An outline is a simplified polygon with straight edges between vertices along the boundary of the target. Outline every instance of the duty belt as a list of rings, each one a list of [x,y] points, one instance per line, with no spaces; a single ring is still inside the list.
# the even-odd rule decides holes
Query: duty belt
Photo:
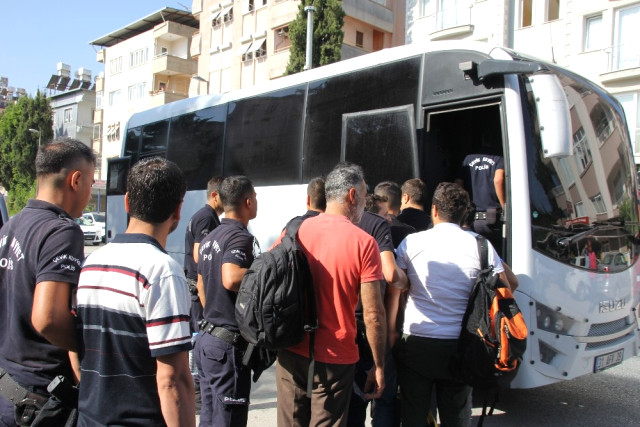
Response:
[[[0,368],[0,394],[15,405],[20,406],[20,405],[31,404],[40,409],[47,401],[49,398],[29,391],[25,388],[21,386],[16,382],[11,377],[4,369]]]
[[[200,331],[207,333],[211,335],[219,338],[231,345],[235,346],[241,349],[246,349],[247,343],[242,337],[239,333],[235,333],[228,330],[222,327],[216,326],[204,319],[199,322]]]
[[[486,220],[487,218],[487,214],[486,210],[481,212],[476,212],[475,215],[475,220]],[[504,221],[504,216],[502,210],[497,210],[495,214],[495,217],[497,220]]]

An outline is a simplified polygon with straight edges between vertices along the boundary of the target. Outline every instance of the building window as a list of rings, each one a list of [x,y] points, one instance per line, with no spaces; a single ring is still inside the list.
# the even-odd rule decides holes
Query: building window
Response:
[[[520,0],[520,6],[519,11],[520,13],[519,18],[520,28],[524,28],[532,26],[533,6],[533,0]]]
[[[246,44],[246,51],[243,47],[241,50],[242,54],[242,62],[249,61],[263,57],[266,57],[266,41],[263,37],[263,39],[254,40],[251,44]]]
[[[117,123],[107,126],[107,139],[109,142],[113,142],[121,140],[120,139],[120,122],[117,122]]]
[[[602,194],[598,194],[592,198],[591,199],[592,202],[594,206],[596,214],[603,214],[607,212],[605,204],[601,195]]]
[[[585,51],[589,51],[598,50],[605,47],[605,39],[603,31],[603,19],[601,14],[585,18],[584,50]]]
[[[560,4],[560,0],[546,0],[546,7],[545,22],[547,22],[559,19]]]
[[[363,41],[364,35],[362,32],[358,31],[356,31],[356,41],[355,43],[357,47],[362,48],[363,48]]]
[[[233,21],[233,6],[231,5],[217,11],[213,13],[212,18],[212,27],[216,27],[220,26],[223,22],[228,23]]]
[[[122,56],[120,56],[120,57],[112,59],[110,62],[110,74],[113,75],[122,72]]]
[[[135,101],[141,99],[145,97],[146,82],[142,82],[128,87],[128,100],[131,101]]]
[[[64,110],[64,122],[67,123],[71,122],[72,120],[72,109],[70,108],[68,108]]]
[[[638,42],[638,29],[640,26],[640,5],[635,6],[622,9],[616,11],[614,27],[614,42],[612,60],[612,71],[623,69],[632,68],[640,66],[640,42]]]
[[[575,203],[575,213],[577,218],[585,217],[586,215],[583,202],[582,201],[580,202]]]
[[[622,105],[625,114],[633,150],[636,156],[640,156],[640,92],[629,92],[631,93],[616,94],[615,96]]]
[[[245,0],[245,5],[244,10],[248,12],[250,12],[267,5],[267,0]]]
[[[120,90],[116,90],[109,93],[109,106],[111,107],[118,106],[120,103],[120,98],[121,92]]]
[[[97,91],[96,94],[96,109],[100,110],[101,108],[102,110],[103,91]]]
[[[130,52],[130,69],[144,64],[148,61],[148,54],[149,48],[142,48],[137,50]]]
[[[274,30],[274,52],[278,52],[278,51],[290,48],[291,44],[291,41],[289,37],[289,25],[281,27]]]
[[[599,103],[594,105],[594,106],[590,113],[590,118],[593,124],[600,144],[604,143],[612,133],[614,129],[614,120],[612,112],[608,108],[603,106],[604,105]]]
[[[431,4],[431,0],[420,0],[420,16],[423,17],[428,16],[432,13],[430,8]]]
[[[584,129],[581,127],[573,134],[573,140],[575,151],[575,156],[578,169],[579,173],[582,173],[588,166],[592,162],[592,157]]]

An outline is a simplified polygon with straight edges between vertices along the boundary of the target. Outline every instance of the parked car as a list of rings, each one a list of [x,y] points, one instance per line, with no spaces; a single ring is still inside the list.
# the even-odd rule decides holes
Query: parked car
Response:
[[[599,271],[610,272],[614,272],[621,271],[625,269],[629,266],[626,255],[624,253],[616,252],[608,252],[603,254],[602,261],[599,263],[598,268]]]
[[[0,194],[0,227],[1,227],[7,222],[9,218],[8,211],[5,201],[4,196]]]
[[[101,227],[102,235],[103,242],[106,242],[106,218],[104,213],[94,212],[90,212],[85,214],[84,212],[83,217],[90,220],[94,225]]]
[[[93,224],[90,219],[82,217],[74,219],[80,226],[84,234],[85,244],[90,243],[94,245],[101,244],[103,236],[102,228],[98,225]]]

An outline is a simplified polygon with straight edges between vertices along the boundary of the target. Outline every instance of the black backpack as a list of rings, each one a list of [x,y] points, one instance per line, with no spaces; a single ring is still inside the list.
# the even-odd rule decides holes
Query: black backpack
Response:
[[[286,348],[299,343],[303,340],[305,332],[311,332],[310,339],[310,371],[312,376],[313,360],[313,331],[318,327],[318,321],[311,274],[306,257],[297,240],[297,232],[304,219],[299,217],[287,223],[285,234],[280,244],[256,258],[246,272],[240,286],[235,305],[235,317],[241,335],[250,345],[265,350],[272,351]]]
[[[493,266],[488,266],[488,248],[486,239],[479,235],[476,236],[481,263],[481,270],[476,278],[462,322],[462,327],[458,343],[458,351],[451,364],[452,371],[457,378],[477,390],[494,391],[494,400],[489,414],[490,416],[497,400],[497,392],[508,387],[517,372],[526,348],[526,340],[528,332],[524,319],[508,286],[504,284],[493,270]],[[486,402],[479,425],[481,425],[487,407]]]

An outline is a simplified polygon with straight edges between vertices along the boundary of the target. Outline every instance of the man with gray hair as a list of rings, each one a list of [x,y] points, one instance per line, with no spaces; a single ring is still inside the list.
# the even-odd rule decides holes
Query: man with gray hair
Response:
[[[366,188],[362,170],[358,165],[340,164],[326,177],[325,187],[327,204],[326,211],[303,222],[298,233],[298,240],[307,257],[312,275],[320,327],[315,332],[314,358],[315,362],[312,395],[309,399],[306,395],[309,362],[309,335],[299,344],[279,352],[276,376],[278,395],[278,426],[309,425],[345,425],[355,372],[355,364],[358,360],[358,350],[355,343],[356,333],[355,311],[359,293],[362,301],[367,336],[373,355],[375,368],[370,371],[364,390],[367,399],[378,398],[384,389],[384,359],[386,338],[385,315],[380,289],[383,278],[380,255],[375,239],[355,225],[360,221],[365,206]]]

